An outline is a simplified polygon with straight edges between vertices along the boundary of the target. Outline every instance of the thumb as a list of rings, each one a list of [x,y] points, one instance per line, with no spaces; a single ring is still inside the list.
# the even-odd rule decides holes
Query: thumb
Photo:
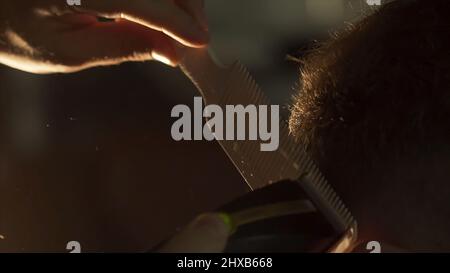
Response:
[[[220,214],[205,214],[196,219],[183,230],[162,247],[158,252],[167,253],[219,253],[224,250],[231,230],[227,216]]]

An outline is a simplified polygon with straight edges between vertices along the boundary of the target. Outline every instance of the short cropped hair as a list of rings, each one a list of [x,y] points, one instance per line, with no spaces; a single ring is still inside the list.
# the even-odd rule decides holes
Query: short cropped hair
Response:
[[[382,177],[394,173],[399,164],[426,158],[431,154],[441,153],[450,156],[450,0],[398,0],[385,5],[368,17],[339,33],[313,51],[302,61],[299,90],[294,100],[289,124],[291,131],[312,156],[332,184],[351,203],[360,197],[354,195],[382,195],[381,191],[389,191],[389,187],[395,187],[392,177]],[[419,192],[426,185],[409,185]],[[450,208],[450,199],[435,197],[446,201]],[[450,181],[445,181],[450,187]]]

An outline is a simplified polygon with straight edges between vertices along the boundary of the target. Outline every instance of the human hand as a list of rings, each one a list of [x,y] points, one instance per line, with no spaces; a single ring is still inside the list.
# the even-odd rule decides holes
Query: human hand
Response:
[[[206,214],[200,216],[192,222],[184,229],[176,235],[159,249],[158,252],[167,253],[219,253],[224,251],[231,229],[226,215],[218,214]]]
[[[63,73],[72,72],[95,66],[118,64],[127,61],[142,61],[156,59],[174,66],[179,62],[176,48],[180,45],[191,47],[204,47],[209,41],[206,18],[203,8],[203,0],[82,0],[81,6],[73,7],[69,6],[66,0],[55,0],[19,1],[0,1],[0,62],[21,70],[34,73]],[[99,22],[98,17],[114,19],[106,22]]]

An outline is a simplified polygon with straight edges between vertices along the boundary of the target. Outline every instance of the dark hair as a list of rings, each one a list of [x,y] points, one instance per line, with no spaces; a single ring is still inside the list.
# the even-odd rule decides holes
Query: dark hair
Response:
[[[295,97],[290,120],[290,129],[308,148],[318,160],[328,151],[336,149],[356,153],[359,159],[373,161],[375,156],[392,155],[417,147],[421,144],[426,145],[432,140],[450,140],[450,1],[442,0],[422,0],[420,1],[397,1],[385,6],[371,16],[340,34],[331,41],[325,44],[308,56],[301,71],[300,93]]]
[[[371,15],[340,33],[311,53],[302,63],[300,89],[294,100],[290,121],[290,129],[311,154],[330,181],[348,199],[357,198],[348,191],[365,189],[371,191],[379,190],[383,175],[390,169],[394,170],[399,163],[422,158],[445,149],[450,159],[450,124],[450,0],[418,0],[414,1],[398,0],[385,5]]]

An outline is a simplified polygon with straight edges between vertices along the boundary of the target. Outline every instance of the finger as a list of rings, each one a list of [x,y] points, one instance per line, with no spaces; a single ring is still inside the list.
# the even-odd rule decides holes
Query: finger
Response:
[[[205,4],[204,0],[176,0],[177,5],[180,7],[193,17],[199,24],[204,30],[208,30],[208,23],[207,18],[205,12]]]
[[[224,219],[222,215],[216,214],[207,214],[199,217],[195,220],[159,250],[160,252],[167,253],[221,253],[225,248],[228,237],[231,230]]]
[[[73,26],[73,28],[86,26],[98,23],[98,19],[96,17],[89,14],[88,14],[67,13],[58,17],[58,21],[67,25],[67,27]]]
[[[156,0],[152,1],[144,0],[132,0],[128,1],[118,0],[103,1],[85,0],[83,3],[82,9],[97,13],[98,15],[113,18],[123,18],[164,33],[183,44],[192,47],[203,47],[208,43],[209,39],[208,33],[203,29],[200,26],[192,17],[179,7],[175,5],[170,1],[166,1]]]
[[[152,30],[138,24],[124,20],[110,23],[98,23],[94,24],[58,35],[58,39],[56,42],[55,56],[60,56],[60,62],[77,70],[99,65],[107,65],[116,64],[127,61],[143,61],[153,59],[163,60],[168,64],[174,66],[178,63],[179,59],[175,49],[174,41],[169,37],[160,32]]]

